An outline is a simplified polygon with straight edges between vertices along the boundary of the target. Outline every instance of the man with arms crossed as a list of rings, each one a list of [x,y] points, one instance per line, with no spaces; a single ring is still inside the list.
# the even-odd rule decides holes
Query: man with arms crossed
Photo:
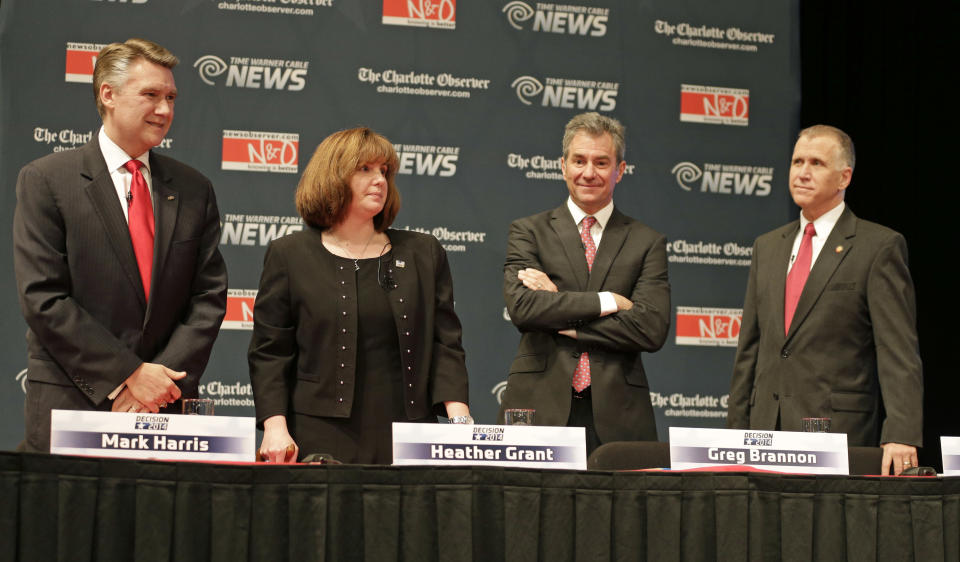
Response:
[[[914,290],[907,263],[907,247],[903,236],[889,229],[857,218],[843,200],[855,163],[854,147],[849,135],[833,127],[818,125],[800,131],[791,162],[789,189],[795,203],[801,208],[801,219],[759,237],[755,242],[730,393],[727,426],[735,428],[799,431],[802,417],[831,417],[831,432],[847,433],[849,446],[883,446],[882,474],[897,473],[918,463],[916,447],[922,445],[922,370],[917,343]]]
[[[667,273],[665,236],[613,208],[613,191],[626,169],[624,127],[614,119],[593,112],[575,116],[565,127],[561,168],[570,196],[560,207],[514,221],[510,228],[505,266],[504,294],[510,318],[522,333],[519,349],[511,366],[499,416],[502,423],[504,408],[534,408],[537,425],[585,427],[588,454],[603,442],[658,439],[641,352],[654,352],[662,346],[668,334],[670,295]]]
[[[191,167],[149,151],[163,140],[172,122],[177,91],[171,70],[179,60],[166,49],[147,40],[134,39],[106,46],[98,55],[94,73],[94,92],[103,127],[89,143],[77,149],[45,156],[25,166],[19,174],[13,232],[15,269],[21,308],[28,326],[28,381],[25,405],[26,437],[21,449],[46,452],[50,446],[50,411],[56,409],[155,412],[182,397],[197,397],[198,380],[205,367],[225,310],[226,268],[218,249],[219,213],[210,181]]]

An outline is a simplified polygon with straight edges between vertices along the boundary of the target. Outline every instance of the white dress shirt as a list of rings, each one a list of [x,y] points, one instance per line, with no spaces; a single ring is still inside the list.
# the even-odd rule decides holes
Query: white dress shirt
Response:
[[[598,250],[604,229],[610,218],[614,207],[612,201],[596,213],[592,215],[596,220],[590,231],[591,238],[593,239],[595,246]],[[605,291],[598,293],[600,299],[601,309],[601,316],[605,316],[617,312],[618,309],[616,301],[610,292]],[[582,231],[581,221],[588,215],[573,202],[572,198],[568,197],[567,206],[577,226],[578,230]]]
[[[811,269],[815,263],[827,239],[842,213],[845,207],[845,203],[842,200],[837,206],[823,214],[813,222],[816,233],[812,238],[811,243],[812,252],[810,265]],[[788,274],[792,265],[796,258],[803,237],[803,233],[807,224],[811,222],[805,218],[801,211],[800,220],[800,226],[792,247],[791,254],[788,265]]]

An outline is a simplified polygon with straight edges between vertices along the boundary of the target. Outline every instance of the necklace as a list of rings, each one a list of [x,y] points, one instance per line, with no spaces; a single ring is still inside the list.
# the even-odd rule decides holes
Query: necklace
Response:
[[[348,258],[353,260],[355,271],[359,271],[359,266],[358,262],[363,256],[370,243],[377,233],[375,229],[373,233],[369,238],[358,256],[354,258],[352,253],[347,248],[348,244],[344,245],[337,239],[333,236],[330,237],[334,244],[347,254]]]

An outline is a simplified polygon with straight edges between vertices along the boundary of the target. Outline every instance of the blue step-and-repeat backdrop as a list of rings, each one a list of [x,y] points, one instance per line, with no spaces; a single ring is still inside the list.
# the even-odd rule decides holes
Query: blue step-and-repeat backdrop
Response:
[[[11,222],[16,202],[14,188],[19,167],[45,154],[76,148],[96,134],[99,126],[91,84],[94,59],[102,45],[132,37],[149,38],[171,49],[182,61],[174,71],[179,93],[173,128],[157,150],[192,165],[212,179],[219,199],[223,230],[220,243],[230,274],[229,310],[199,390],[225,415],[254,415],[246,358],[263,252],[271,240],[303,228],[292,199],[297,181],[315,146],[332,131],[367,124],[393,141],[400,157],[398,184],[404,204],[394,226],[434,234],[448,250],[470,377],[471,407],[478,422],[492,423],[519,335],[507,317],[502,295],[502,271],[508,226],[513,219],[560,205],[567,196],[558,161],[564,123],[575,114],[590,109],[619,118],[627,127],[627,171],[614,196],[617,207],[667,235],[673,306],[671,333],[665,348],[645,358],[661,440],[671,425],[722,427],[753,238],[795,216],[787,188],[788,163],[799,120],[800,94],[798,1],[718,3],[705,0],[574,0],[570,3],[493,0],[4,0],[0,6],[0,214],[0,358],[0,448],[11,449],[22,439],[26,349],[12,266]]]

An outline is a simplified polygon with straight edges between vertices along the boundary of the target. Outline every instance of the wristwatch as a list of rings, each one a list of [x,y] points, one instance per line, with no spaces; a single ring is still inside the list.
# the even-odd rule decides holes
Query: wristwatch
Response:
[[[474,420],[471,416],[468,415],[464,416],[453,416],[449,418],[449,423],[454,424],[474,424]]]

